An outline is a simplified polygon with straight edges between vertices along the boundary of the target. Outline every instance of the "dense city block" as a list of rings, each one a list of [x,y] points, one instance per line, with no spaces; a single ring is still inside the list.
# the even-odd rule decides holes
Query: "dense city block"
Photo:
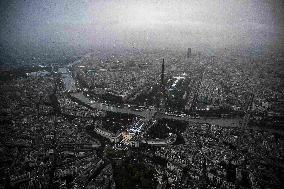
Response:
[[[67,64],[33,67],[25,70],[24,74],[11,70],[13,77],[1,79],[0,95],[1,101],[0,188],[182,188],[281,188],[283,184],[283,168],[284,142],[283,137],[284,111],[283,69],[280,65],[284,56],[267,57],[251,57],[219,54],[215,56],[210,56],[199,53],[171,51],[167,50],[156,52],[143,51],[137,52],[129,50],[123,53],[113,52],[106,55],[100,51],[95,51]]]

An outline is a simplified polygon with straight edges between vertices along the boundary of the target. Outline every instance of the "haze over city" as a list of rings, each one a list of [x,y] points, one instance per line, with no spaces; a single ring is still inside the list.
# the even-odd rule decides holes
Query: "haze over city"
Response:
[[[38,48],[43,49],[63,46],[64,47],[113,47],[140,48],[149,49],[158,48],[181,49],[189,46],[199,49],[208,51],[222,48],[258,48],[266,50],[270,47],[277,49],[283,48],[283,0],[242,0],[238,1],[232,0],[197,0],[185,1],[181,0],[175,1],[160,1],[156,0],[152,1],[121,0],[115,1],[89,0],[62,0],[58,1],[48,0],[27,0],[23,1],[5,0],[1,3],[1,43],[7,47],[24,48]]]
[[[0,0],[0,189],[79,189],[84,188],[103,189],[254,189],[267,188],[280,189],[284,184],[284,60],[283,44],[284,34],[283,0],[115,0]]]

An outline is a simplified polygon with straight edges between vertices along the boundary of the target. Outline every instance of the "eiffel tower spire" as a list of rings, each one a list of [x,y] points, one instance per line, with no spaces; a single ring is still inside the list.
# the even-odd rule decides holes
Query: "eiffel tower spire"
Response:
[[[164,68],[165,70],[164,62],[164,58],[162,61],[161,79],[160,88],[160,94],[161,92],[160,99],[160,108],[161,110],[165,109],[165,88],[164,73]]]

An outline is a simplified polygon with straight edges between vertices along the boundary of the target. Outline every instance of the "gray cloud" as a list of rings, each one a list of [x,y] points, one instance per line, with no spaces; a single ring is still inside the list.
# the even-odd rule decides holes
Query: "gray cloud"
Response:
[[[26,43],[33,45],[42,46],[55,43],[59,44],[89,46],[94,45],[100,46],[104,45],[109,46],[119,45],[129,47],[133,46],[145,48],[154,47],[177,47],[184,48],[188,46],[207,46],[211,48],[219,48],[237,46],[251,47],[260,46],[279,46],[283,45],[283,2],[280,0],[210,0],[177,0],[173,1],[167,0],[146,0],[142,1],[126,0],[108,1],[96,0],[63,0],[59,1],[51,0],[35,0],[15,1],[3,1],[1,5],[1,40],[11,44],[15,43],[19,44]]]

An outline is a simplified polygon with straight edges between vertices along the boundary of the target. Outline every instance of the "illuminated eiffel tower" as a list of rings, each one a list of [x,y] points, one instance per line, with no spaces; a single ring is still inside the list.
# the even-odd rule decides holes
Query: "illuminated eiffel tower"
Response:
[[[160,84],[160,99],[159,106],[159,110],[163,112],[164,110],[165,112],[165,93],[166,93],[165,89],[165,85],[164,72],[165,67],[164,64],[164,58],[162,61],[161,79]]]

